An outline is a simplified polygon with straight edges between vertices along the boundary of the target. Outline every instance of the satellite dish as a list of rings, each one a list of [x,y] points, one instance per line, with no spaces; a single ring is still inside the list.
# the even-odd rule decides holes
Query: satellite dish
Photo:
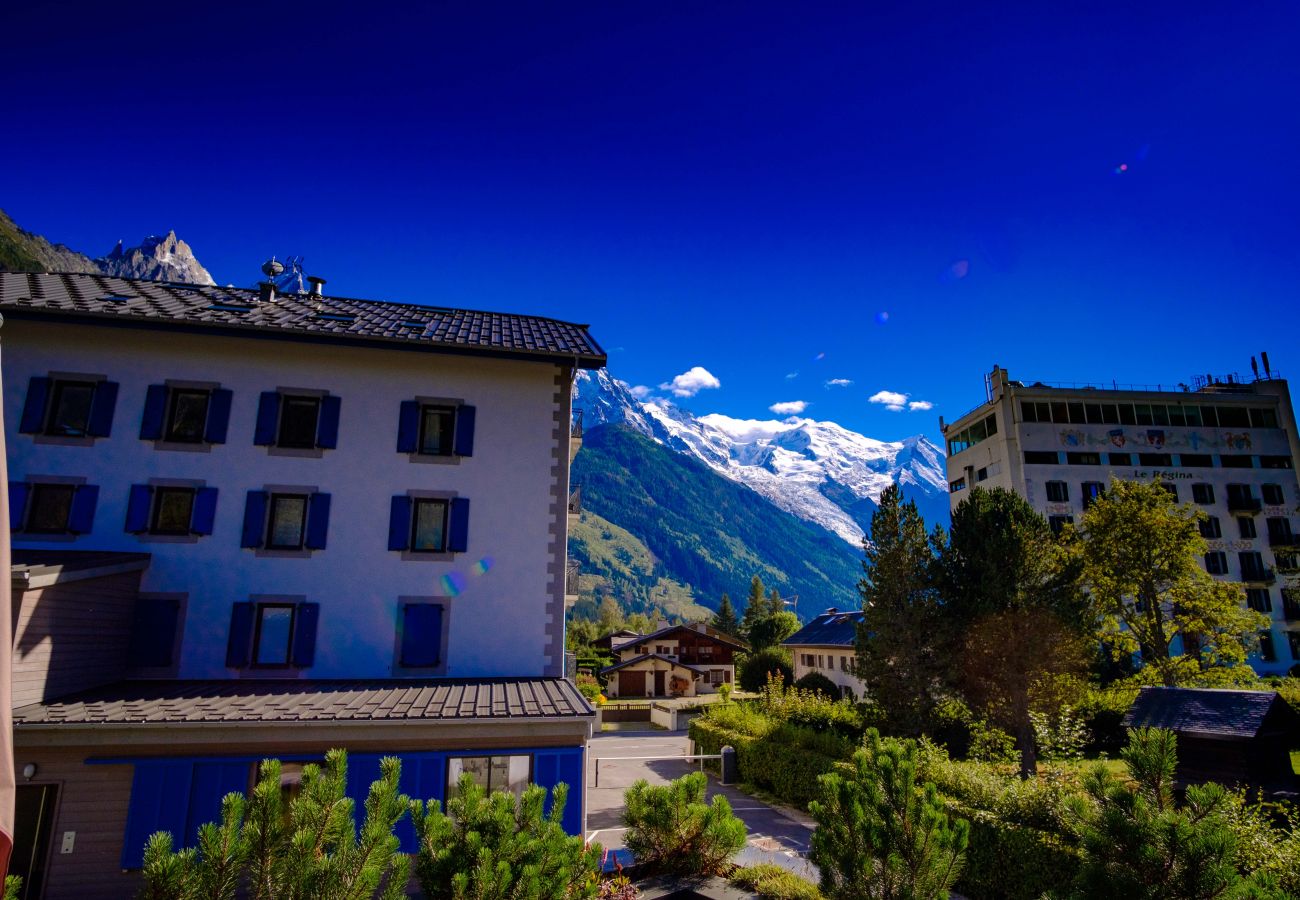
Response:
[[[285,266],[276,260],[274,256],[261,266],[261,271],[269,278],[274,279],[285,271]]]

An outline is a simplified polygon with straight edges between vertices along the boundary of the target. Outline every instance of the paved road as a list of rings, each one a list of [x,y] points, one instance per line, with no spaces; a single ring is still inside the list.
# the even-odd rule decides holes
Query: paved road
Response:
[[[611,850],[623,849],[623,793],[635,780],[643,778],[652,784],[662,784],[698,768],[698,762],[663,760],[602,761],[599,765],[599,787],[596,787],[596,757],[681,756],[689,753],[689,740],[684,732],[613,732],[594,737],[588,745],[587,816],[588,838]],[[711,774],[708,797],[721,793],[726,796],[736,815],[744,821],[749,831],[748,845],[736,858],[741,863],[773,862],[812,880],[817,881],[816,869],[806,859],[814,823],[801,814],[773,807],[732,787],[719,785]]]

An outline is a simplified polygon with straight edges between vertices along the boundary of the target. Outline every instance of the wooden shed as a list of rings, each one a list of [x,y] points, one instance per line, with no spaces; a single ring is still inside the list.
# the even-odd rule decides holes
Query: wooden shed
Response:
[[[1293,794],[1300,785],[1292,768],[1289,748],[1300,745],[1300,716],[1277,692],[1265,691],[1144,687],[1123,720],[1126,727],[1158,727],[1176,732],[1178,751],[1177,781],[1181,785],[1213,782],[1261,789],[1270,794]]]

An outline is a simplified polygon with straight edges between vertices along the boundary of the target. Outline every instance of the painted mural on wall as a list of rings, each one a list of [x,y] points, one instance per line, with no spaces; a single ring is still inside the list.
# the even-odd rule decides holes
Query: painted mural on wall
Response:
[[[1124,448],[1131,445],[1141,449],[1187,448],[1193,451],[1216,448],[1238,451],[1253,449],[1253,441],[1250,432],[1208,432],[1197,430],[1182,432],[1170,432],[1162,428],[1131,428],[1110,429],[1103,435],[1092,434],[1078,428],[1060,429],[1058,433],[1060,445],[1069,448],[1100,447]]]

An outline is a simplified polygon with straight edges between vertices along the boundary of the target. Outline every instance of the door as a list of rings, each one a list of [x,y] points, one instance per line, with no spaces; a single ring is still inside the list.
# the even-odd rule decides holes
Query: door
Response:
[[[22,888],[18,895],[21,900],[35,900],[42,895],[58,790],[57,785],[18,785],[15,797],[15,832],[10,874],[22,876]]]
[[[654,676],[655,696],[662,696],[666,694],[665,685],[665,671],[655,671]]]
[[[619,697],[641,697],[646,695],[645,671],[624,670],[618,673],[619,677]]]

